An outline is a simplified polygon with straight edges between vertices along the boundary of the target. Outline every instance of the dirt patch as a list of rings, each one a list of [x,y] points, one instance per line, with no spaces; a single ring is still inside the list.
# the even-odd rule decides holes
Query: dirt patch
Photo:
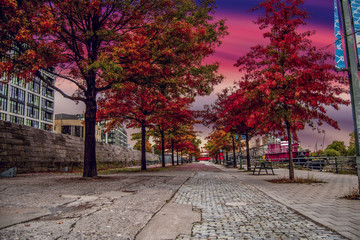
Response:
[[[297,178],[293,179],[285,178],[277,178],[279,179],[274,179],[268,180],[266,181],[273,183],[294,183],[305,184],[322,183],[327,183],[323,181],[318,179],[312,178]]]

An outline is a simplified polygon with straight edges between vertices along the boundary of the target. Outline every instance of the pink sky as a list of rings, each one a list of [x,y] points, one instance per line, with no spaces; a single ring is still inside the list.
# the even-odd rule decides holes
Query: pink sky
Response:
[[[245,54],[249,51],[250,47],[264,42],[262,35],[257,26],[253,22],[258,13],[252,13],[248,11],[251,1],[255,6],[258,1],[236,0],[238,1],[224,0],[218,0],[218,12],[215,18],[226,18],[229,34],[223,41],[222,46],[217,49],[215,54],[205,62],[220,62],[219,72],[225,76],[224,81],[219,85],[215,87],[214,93],[209,96],[197,98],[193,108],[197,110],[202,109],[204,104],[212,104],[216,98],[216,93],[222,89],[233,85],[234,81],[240,80],[241,75],[233,65],[240,56]],[[334,42],[333,27],[333,1],[327,0],[318,0],[316,1],[306,1],[305,6],[313,12],[312,17],[308,20],[308,24],[304,30],[315,30],[316,34],[312,38],[313,44],[320,48],[324,48],[332,53],[335,46],[326,47]],[[353,125],[351,111],[351,106],[342,108],[338,111],[330,110],[329,115],[340,123],[341,132],[327,126],[321,127],[326,131],[324,139],[324,134],[319,134],[308,128],[299,133],[300,142],[303,147],[313,150],[316,142],[319,150],[324,141],[325,147],[334,140],[339,140],[344,141],[347,146],[349,142],[349,133],[353,131]],[[72,101],[63,99],[59,94],[56,94],[55,113],[80,113],[84,111],[83,104],[75,105]],[[202,132],[200,136],[204,144],[204,138],[212,131],[202,126],[197,126],[197,130]],[[138,131],[129,129],[128,134]],[[133,144],[128,136],[129,142],[133,146]]]
[[[253,22],[257,14],[250,15],[246,14],[242,15],[231,12],[216,16],[219,18],[226,18],[228,29],[230,34],[223,40],[222,46],[217,49],[215,54],[208,60],[210,62],[215,61],[220,63],[220,67],[219,72],[225,76],[223,83],[216,87],[214,93],[210,96],[198,98],[194,106],[195,109],[201,109],[204,104],[211,104],[216,98],[215,93],[226,87],[234,85],[232,84],[241,78],[241,74],[233,65],[239,57],[246,54],[250,49],[250,47],[259,44],[266,43],[262,36],[262,32],[258,28]],[[339,123],[341,130],[337,130],[325,125],[320,128],[325,131],[325,139],[324,134],[320,134],[308,127],[299,133],[299,139],[302,147],[313,150],[316,144],[318,149],[322,149],[323,141],[325,147],[335,140],[343,141],[347,146],[349,143],[349,135],[353,130],[353,126],[352,115],[350,106],[344,106],[338,111],[329,108],[328,114]],[[333,25],[332,24],[333,18],[329,19],[327,23],[315,21],[310,19],[307,26],[301,28],[302,31],[311,30],[315,30],[316,34],[311,37],[313,44],[318,47],[333,54],[334,45],[332,45],[334,41]],[[328,5],[330,1],[311,1],[310,6],[314,6],[318,7]],[[198,129],[203,132],[202,137],[209,134],[212,130],[198,125]],[[330,13],[326,14],[332,16],[333,12]],[[350,96],[343,96],[348,99]]]

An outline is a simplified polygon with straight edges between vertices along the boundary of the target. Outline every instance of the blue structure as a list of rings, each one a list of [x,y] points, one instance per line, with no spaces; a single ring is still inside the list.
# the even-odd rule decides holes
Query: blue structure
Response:
[[[343,42],[344,40],[342,37],[341,25],[343,24],[341,19],[339,17],[338,0],[334,0],[334,22],[335,44],[335,66],[339,69],[345,69],[345,62]],[[360,62],[360,54],[359,56],[360,50],[360,1],[358,0],[351,0],[350,2],[351,6],[351,10],[353,23],[353,29],[355,37],[355,44],[357,45],[357,49],[358,63]]]

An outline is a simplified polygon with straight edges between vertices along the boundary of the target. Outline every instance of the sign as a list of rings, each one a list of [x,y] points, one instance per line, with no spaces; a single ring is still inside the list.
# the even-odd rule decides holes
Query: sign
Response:
[[[343,40],[341,32],[342,27],[339,18],[339,10],[337,4],[337,0],[334,0],[334,22],[335,44],[335,67],[339,68],[340,69],[346,69],[345,62],[343,43]],[[355,40],[356,40],[358,56],[358,62],[360,62],[360,54],[359,56],[360,50],[360,1],[358,0],[351,0],[351,6],[352,14],[354,25]]]
[[[339,13],[337,5],[337,0],[334,0],[334,24],[335,44],[335,67],[340,69],[344,69],[345,67],[344,53],[342,39],[340,24],[339,17]]]
[[[351,5],[353,18],[354,26],[355,38],[357,47],[358,57],[359,63],[360,61],[360,1],[358,0],[351,0]]]

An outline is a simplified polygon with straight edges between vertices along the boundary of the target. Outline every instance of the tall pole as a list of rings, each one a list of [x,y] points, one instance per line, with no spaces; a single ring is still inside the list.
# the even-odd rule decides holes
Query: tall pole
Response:
[[[346,54],[348,65],[348,70],[350,86],[350,92],[351,98],[354,127],[355,144],[356,152],[356,162],[358,179],[359,189],[360,194],[360,144],[359,140],[360,130],[360,95],[359,80],[357,60],[356,50],[355,48],[354,41],[355,35],[354,37],[353,23],[351,14],[351,11],[348,0],[340,0],[340,5],[343,25],[344,33],[345,44]]]

